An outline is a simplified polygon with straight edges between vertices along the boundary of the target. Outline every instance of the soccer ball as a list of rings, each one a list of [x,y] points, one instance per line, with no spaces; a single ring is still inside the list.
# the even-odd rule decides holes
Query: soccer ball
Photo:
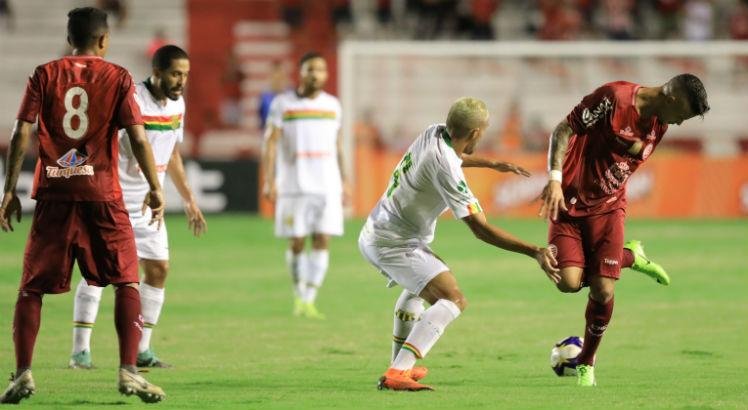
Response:
[[[570,336],[556,343],[551,352],[550,361],[551,367],[558,376],[576,376],[577,357],[581,351],[584,339],[576,336]]]

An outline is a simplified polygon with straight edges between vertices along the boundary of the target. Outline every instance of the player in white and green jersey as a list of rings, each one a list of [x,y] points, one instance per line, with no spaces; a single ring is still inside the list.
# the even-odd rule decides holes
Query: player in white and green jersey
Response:
[[[275,203],[275,235],[289,240],[289,247],[286,252],[286,262],[292,278],[295,298],[293,314],[315,319],[325,318],[315,306],[316,295],[322,284],[329,266],[329,237],[343,235],[343,202],[348,195],[343,164],[341,145],[341,107],[336,97],[323,91],[328,76],[325,59],[319,54],[312,52],[302,56],[299,66],[301,83],[298,88],[278,95],[271,104],[262,160],[265,179],[264,184],[264,196]],[[311,250],[305,251],[307,238],[311,239]]]
[[[445,124],[431,125],[414,141],[393,173],[389,186],[369,216],[359,238],[359,246],[363,256],[388,279],[404,288],[395,306],[393,358],[389,369],[380,379],[379,388],[398,390],[431,390],[431,387],[417,382],[428,373],[424,367],[415,367],[416,359],[424,357],[434,345],[449,323],[456,319],[466,307],[466,301],[451,270],[428,246],[433,239],[437,218],[448,209],[458,218],[465,222],[477,238],[494,246],[533,257],[553,282],[558,282],[559,278],[554,257],[549,249],[532,245],[488,224],[479,204],[466,183],[462,168],[466,166],[487,166],[489,162],[470,156],[488,125],[488,113],[484,102],[466,97],[460,99],[451,107]],[[523,173],[521,169],[505,164],[497,169]],[[424,299],[431,305],[427,310],[422,307]]]
[[[189,61],[187,53],[176,45],[166,45],[155,52],[153,59],[153,75],[143,82],[136,85],[135,99],[141,111],[147,136],[151,145],[159,179],[162,186],[167,172],[183,199],[190,229],[197,237],[206,229],[207,225],[188,185],[178,145],[183,140],[185,105],[182,95],[189,72]],[[119,179],[126,208],[133,228],[139,261],[145,276],[139,286],[143,321],[143,328],[138,349],[137,366],[142,367],[169,367],[155,355],[150,343],[152,332],[158,321],[165,297],[165,282],[169,267],[169,252],[166,225],[150,224],[150,210],[142,211],[143,199],[148,192],[148,186],[133,156],[128,140],[123,130],[120,134],[119,155]],[[69,364],[71,368],[88,368],[92,367],[90,340],[103,288],[89,285],[83,279],[77,287],[74,302],[73,350]]]

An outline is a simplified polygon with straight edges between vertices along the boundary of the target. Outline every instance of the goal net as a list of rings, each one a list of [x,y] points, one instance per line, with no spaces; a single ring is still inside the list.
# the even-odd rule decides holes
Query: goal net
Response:
[[[544,150],[548,134],[581,98],[605,82],[623,80],[649,85],[660,85],[675,74],[692,72],[704,80],[712,108],[707,121],[692,121],[685,127],[674,127],[667,133],[670,140],[691,140],[708,154],[727,154],[736,152],[740,139],[746,136],[746,118],[742,113],[748,105],[748,44],[739,42],[577,42],[567,43],[533,42],[351,42],[342,43],[339,53],[339,89],[343,105],[345,133],[348,141],[354,141],[354,127],[362,123],[375,126],[385,147],[396,151],[405,148],[426,125],[443,121],[450,103],[462,96],[473,96],[484,100],[489,106],[492,125],[482,148],[494,150],[521,148],[532,150]]]
[[[553,129],[584,96],[608,81],[625,80],[645,85],[659,85],[683,71],[695,74],[705,82],[711,110],[704,120],[694,119],[679,127],[671,127],[655,158],[632,177],[628,184],[629,211],[634,215],[654,217],[711,216],[748,215],[748,120],[743,112],[748,105],[748,44],[744,42],[572,42],[352,42],[341,43],[338,55],[339,92],[343,106],[343,123],[349,172],[355,176],[353,213],[363,216],[368,213],[387,185],[390,173],[405,149],[427,125],[444,121],[450,104],[462,95],[482,98],[489,106],[491,124],[478,148],[481,153],[521,164],[533,173],[532,178],[514,178],[505,174],[465,171],[473,189],[487,213],[516,216],[537,215],[537,197],[547,181],[545,166],[548,137]]]

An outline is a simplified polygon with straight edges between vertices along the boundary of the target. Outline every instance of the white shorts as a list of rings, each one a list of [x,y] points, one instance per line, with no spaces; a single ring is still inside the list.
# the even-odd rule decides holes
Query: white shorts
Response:
[[[414,243],[395,246],[386,246],[375,244],[363,231],[359,238],[359,248],[364,257],[389,280],[388,287],[393,286],[393,282],[414,294],[418,296],[428,283],[439,274],[450,270],[446,264],[435,255],[425,243]]]
[[[141,211],[135,212],[130,214],[130,221],[133,228],[138,258],[142,259],[157,260],[169,260],[168,236],[166,226],[163,220],[159,230],[156,223],[149,225],[151,218],[151,210],[147,209],[145,215],[141,215]]]
[[[343,208],[341,195],[326,195],[305,194],[301,195],[289,195],[279,196],[276,202],[275,219],[275,233],[277,237],[290,238],[296,238],[305,237],[314,233],[338,236],[343,235]]]

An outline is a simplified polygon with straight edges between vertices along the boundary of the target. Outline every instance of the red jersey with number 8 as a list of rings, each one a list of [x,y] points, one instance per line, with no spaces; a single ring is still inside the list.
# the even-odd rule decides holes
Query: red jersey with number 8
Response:
[[[143,123],[140,111],[133,97],[134,85],[131,75],[126,69],[94,56],[69,56],[37,67],[29,80],[17,119],[31,123],[38,122],[39,157],[36,167],[32,198],[39,200],[66,201],[108,201],[119,200],[122,194],[118,179],[118,130],[127,126]]]
[[[637,110],[635,104],[636,93],[640,86],[633,83],[619,81],[603,85],[581,101],[566,118],[574,133],[570,139],[563,165],[563,180],[562,187],[570,216],[577,217],[602,214],[626,207],[626,184],[630,175],[649,157],[661,140],[668,126],[660,122],[656,116],[643,120]]]

